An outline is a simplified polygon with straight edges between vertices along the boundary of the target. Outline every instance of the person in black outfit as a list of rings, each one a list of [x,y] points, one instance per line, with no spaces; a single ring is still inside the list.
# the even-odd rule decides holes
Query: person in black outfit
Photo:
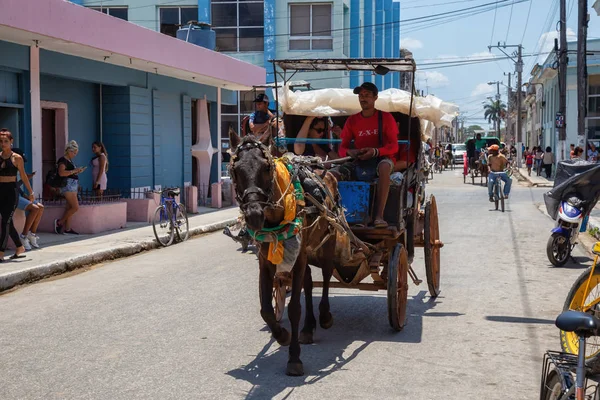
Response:
[[[329,138],[329,131],[328,120],[324,118],[307,117],[298,133],[297,138],[322,139]],[[320,157],[324,160],[325,158],[334,159],[339,157],[337,155],[327,143],[309,144],[297,142],[294,145],[294,151],[297,155],[312,156],[316,156]]]
[[[0,159],[0,214],[2,221],[0,240],[0,262],[4,262],[4,253],[8,244],[9,234],[16,247],[16,251],[14,255],[9,258],[13,259],[26,257],[22,255],[25,251],[17,231],[14,226],[13,219],[14,212],[18,204],[19,192],[17,185],[17,173],[20,173],[23,181],[29,193],[28,197],[30,201],[34,201],[34,194],[24,169],[24,165],[23,158],[18,154],[12,151],[13,138],[11,132],[6,129],[0,129],[0,144],[1,148]]]

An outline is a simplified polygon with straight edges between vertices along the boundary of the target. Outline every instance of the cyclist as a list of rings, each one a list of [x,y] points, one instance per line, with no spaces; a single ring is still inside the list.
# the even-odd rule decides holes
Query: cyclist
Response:
[[[449,166],[454,162],[453,157],[453,148],[451,143],[448,143],[445,148],[445,154],[447,161],[447,165]]]
[[[500,178],[505,183],[504,190],[504,195],[505,199],[508,199],[510,192],[512,181],[505,171],[508,165],[508,161],[504,155],[499,152],[499,146],[494,144],[488,148],[489,153],[487,166],[489,174],[488,183],[489,202],[494,202],[493,191],[493,186],[497,178]]]
[[[441,159],[442,151],[441,144],[436,146],[435,146],[433,151],[434,163],[437,164],[439,169],[441,170]]]

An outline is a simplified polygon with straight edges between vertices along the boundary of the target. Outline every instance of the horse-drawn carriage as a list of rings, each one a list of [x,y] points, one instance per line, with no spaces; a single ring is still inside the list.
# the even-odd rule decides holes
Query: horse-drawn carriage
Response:
[[[426,120],[438,125],[450,125],[456,108],[431,96],[424,98],[414,97],[412,92],[391,89],[380,92],[376,104],[376,109],[391,112],[400,130],[399,144],[406,153],[407,167],[401,171],[396,171],[385,208],[384,218],[388,225],[385,229],[369,226],[379,182],[337,182],[326,169],[333,161],[287,155],[277,159],[264,146],[270,143],[281,150],[282,144],[291,148],[294,142],[300,140],[306,143],[337,143],[337,139],[296,139],[296,133],[307,116],[329,117],[334,125],[343,126],[348,116],[360,112],[359,102],[351,89],[328,89],[300,92],[293,92],[284,86],[276,91],[276,101],[283,113],[282,122],[285,126],[286,138],[245,138],[231,136],[233,153],[231,169],[237,196],[252,236],[262,243],[259,253],[260,269],[261,314],[279,343],[286,344],[292,339],[287,374],[298,375],[303,373],[297,340],[310,344],[316,324],[312,309],[312,286],[323,287],[319,321],[322,328],[327,329],[334,323],[329,310],[328,293],[329,287],[387,291],[388,320],[393,329],[400,331],[405,326],[409,276],[416,285],[421,283],[412,266],[416,246],[424,248],[426,277],[430,296],[437,297],[440,290],[440,250],[443,246],[439,233],[437,205],[434,195],[425,196],[424,155],[422,148],[422,126]],[[381,73],[396,72],[408,73],[412,82],[417,67],[412,59],[313,59],[309,60],[273,60],[275,75],[281,74],[285,83],[288,72],[345,70]],[[282,249],[292,253],[299,247],[293,237],[301,237],[299,248],[292,270],[283,272],[271,261],[282,242],[291,241],[291,247]],[[292,338],[279,323],[285,306],[286,287],[293,288],[288,312],[292,328]],[[304,328],[298,337],[299,295],[303,286],[307,303],[307,315]],[[283,216],[289,209],[279,203],[289,192],[294,192],[296,213],[287,217]],[[308,263],[323,269],[323,281],[313,282]],[[280,180],[276,171],[289,170],[288,180]],[[265,165],[267,170],[250,172],[251,165]],[[266,226],[269,221],[288,221],[288,225]],[[308,190],[303,182],[309,182],[313,185]],[[287,232],[294,231],[296,236],[283,234]]]

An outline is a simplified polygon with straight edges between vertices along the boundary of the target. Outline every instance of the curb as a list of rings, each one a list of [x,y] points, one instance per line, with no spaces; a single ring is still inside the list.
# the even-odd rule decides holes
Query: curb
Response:
[[[114,260],[131,256],[146,251],[161,247],[156,240],[152,238],[140,242],[125,244],[114,248],[96,251],[91,253],[69,258],[64,260],[38,265],[24,270],[12,272],[0,276],[0,293],[19,285],[25,284],[37,281],[51,276],[60,274],[84,267],[110,260]],[[189,233],[190,237],[217,231],[229,226],[233,225],[237,222],[237,218],[231,218],[218,222],[199,226],[195,228],[190,228]]]
[[[516,178],[520,181],[525,181],[533,187],[548,188],[552,188],[554,184],[552,183],[554,182],[542,183],[535,183],[528,179],[530,177],[525,176],[522,174],[517,170],[515,174],[519,178]]]

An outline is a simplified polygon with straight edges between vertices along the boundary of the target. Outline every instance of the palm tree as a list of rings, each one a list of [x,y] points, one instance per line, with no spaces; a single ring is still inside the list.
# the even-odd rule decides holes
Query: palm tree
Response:
[[[498,138],[500,138],[500,126],[502,118],[506,115],[506,105],[500,100],[490,100],[490,102],[484,105],[484,118],[486,118],[489,123],[494,122],[494,124]]]

